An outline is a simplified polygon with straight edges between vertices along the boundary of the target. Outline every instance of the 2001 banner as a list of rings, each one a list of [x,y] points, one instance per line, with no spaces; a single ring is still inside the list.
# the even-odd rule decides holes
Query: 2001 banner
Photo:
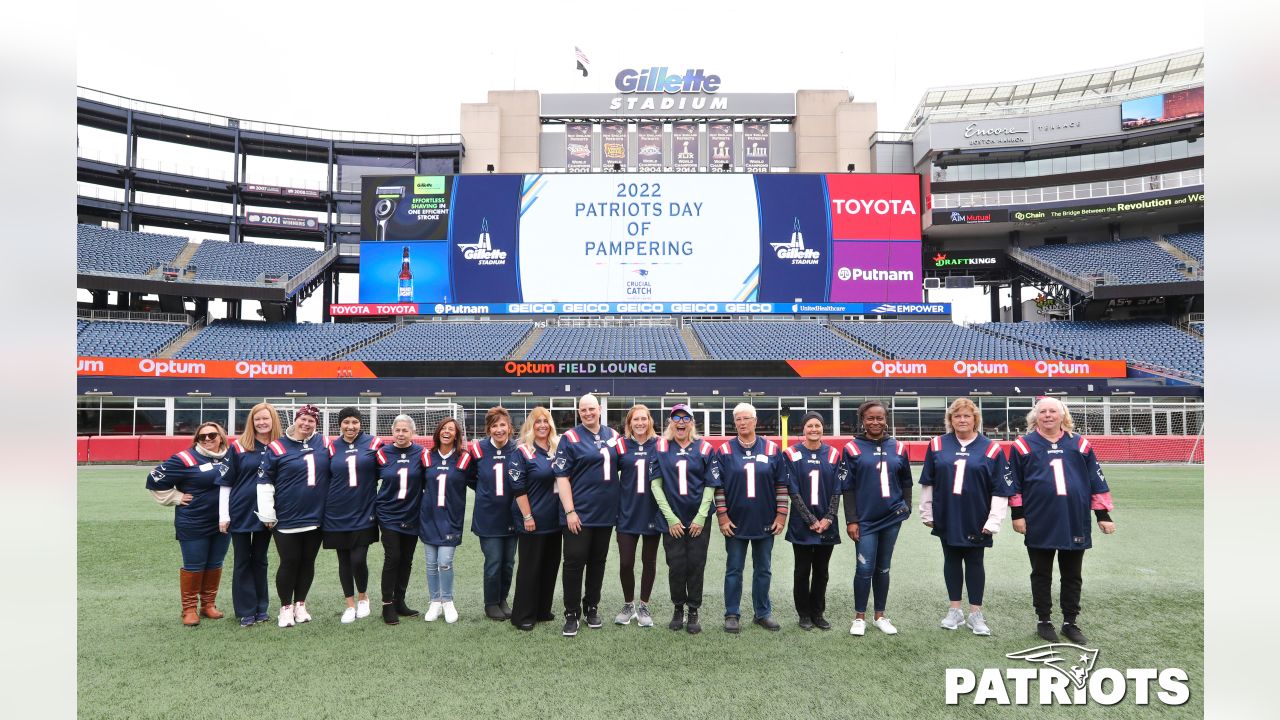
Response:
[[[492,175],[364,177],[360,303],[488,304],[534,302],[661,303],[702,302],[820,303],[825,302],[919,303],[921,299],[920,181],[917,175],[689,174]]]

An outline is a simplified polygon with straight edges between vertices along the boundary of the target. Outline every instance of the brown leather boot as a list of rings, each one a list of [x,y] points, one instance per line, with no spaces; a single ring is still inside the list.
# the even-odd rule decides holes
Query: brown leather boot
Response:
[[[218,591],[222,569],[216,569],[206,569],[203,573],[200,591],[201,615],[206,618],[215,620],[224,618],[224,614],[214,605]]]
[[[182,611],[181,619],[184,625],[190,627],[198,626],[200,619],[197,612],[203,572],[192,572],[181,568],[180,573],[181,603]]]

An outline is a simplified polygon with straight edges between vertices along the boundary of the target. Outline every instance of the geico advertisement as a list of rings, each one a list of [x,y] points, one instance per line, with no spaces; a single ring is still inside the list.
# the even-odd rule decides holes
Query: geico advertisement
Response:
[[[225,360],[192,360],[149,358],[120,358],[78,357],[76,368],[78,377],[127,377],[249,379],[297,378],[304,379],[349,378],[371,378],[376,377],[362,362]]]
[[[556,175],[526,176],[520,227],[519,253],[522,300],[531,302],[580,299],[613,302],[645,300],[686,301],[756,300],[758,290],[759,250],[758,212],[754,182],[749,174],[708,176],[648,175],[641,179],[604,175]]]

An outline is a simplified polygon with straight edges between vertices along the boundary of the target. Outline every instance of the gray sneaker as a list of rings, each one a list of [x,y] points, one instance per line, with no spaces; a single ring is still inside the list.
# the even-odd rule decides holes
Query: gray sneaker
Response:
[[[957,630],[965,621],[963,612],[958,608],[949,608],[947,615],[940,622],[940,627],[950,630]]]
[[[653,619],[646,603],[640,601],[635,608],[635,614],[638,620],[638,627],[653,627]]]
[[[985,621],[982,611],[977,611],[969,613],[966,623],[975,635],[986,636],[991,635],[991,632]]]
[[[633,603],[625,603],[622,608],[616,616],[614,622],[619,625],[628,625],[632,619],[637,617],[637,613]]]

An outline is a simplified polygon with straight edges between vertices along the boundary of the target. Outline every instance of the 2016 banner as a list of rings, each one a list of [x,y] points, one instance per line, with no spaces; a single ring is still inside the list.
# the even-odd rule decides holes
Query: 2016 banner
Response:
[[[432,193],[421,201],[404,178],[365,177],[365,241],[362,245],[359,301],[365,304],[405,303],[484,306],[505,303],[917,303],[921,302],[920,183],[917,175],[715,174],[476,175],[443,177],[440,182],[418,183]]]

